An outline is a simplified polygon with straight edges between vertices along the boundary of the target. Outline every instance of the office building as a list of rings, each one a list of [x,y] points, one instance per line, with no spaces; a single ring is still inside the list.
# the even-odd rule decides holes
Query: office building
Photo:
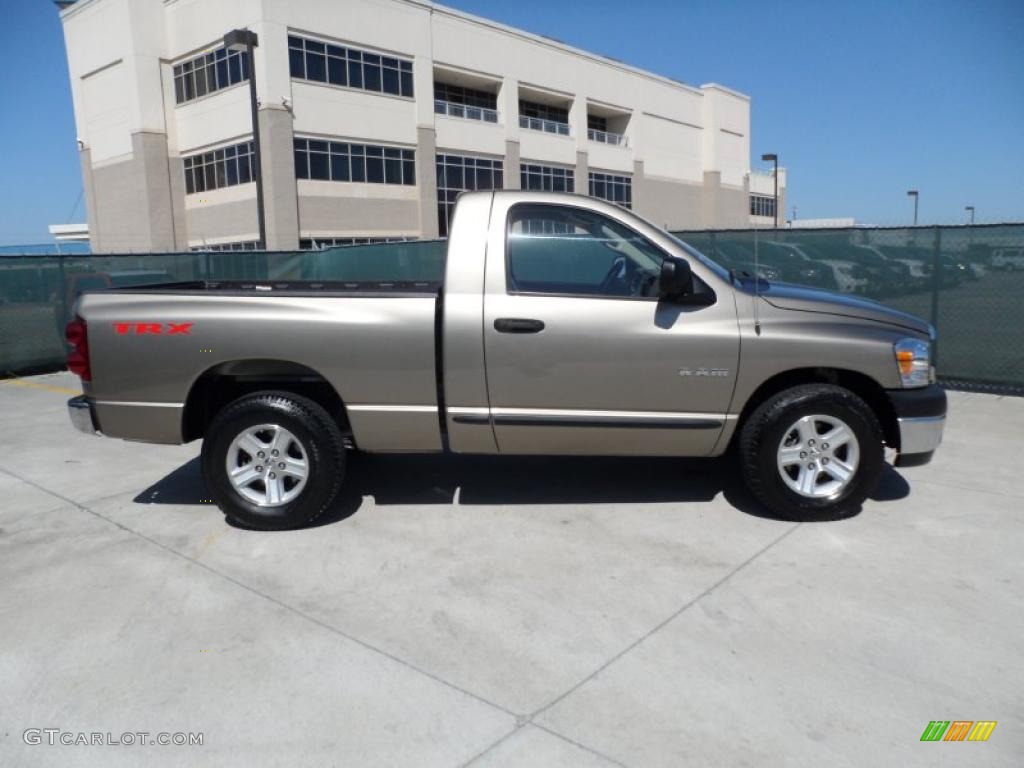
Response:
[[[93,252],[255,248],[258,237],[249,77],[256,78],[268,249],[283,249],[386,239],[443,236],[457,195],[465,189],[526,188],[575,191],[615,201],[662,225],[681,229],[771,226],[774,210],[773,178],[750,169],[750,99],[716,83],[694,87],[530,33],[432,3],[413,0],[80,0],[61,4]],[[252,63],[244,51],[224,49],[223,36],[233,29],[250,29],[259,37]],[[780,170],[779,210],[784,206],[785,178]]]

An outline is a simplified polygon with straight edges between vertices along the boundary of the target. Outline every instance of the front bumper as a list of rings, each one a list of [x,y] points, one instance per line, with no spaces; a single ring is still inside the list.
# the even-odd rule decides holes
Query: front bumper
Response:
[[[87,434],[99,434],[99,429],[98,422],[96,421],[95,412],[92,402],[84,395],[79,395],[69,400],[67,404],[70,419],[74,427],[80,431]]]
[[[899,455],[895,463],[897,467],[919,466],[930,462],[935,451],[941,442],[946,419],[947,407],[947,399],[945,391],[941,386],[934,384],[927,387],[914,389],[889,390],[888,394],[895,410],[899,432]]]

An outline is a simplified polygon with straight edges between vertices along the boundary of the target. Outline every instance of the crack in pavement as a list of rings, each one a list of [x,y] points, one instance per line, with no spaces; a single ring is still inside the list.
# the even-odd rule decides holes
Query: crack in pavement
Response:
[[[462,694],[513,717],[518,717],[517,713],[425,670],[383,649],[377,647],[291,605],[282,600],[244,583],[238,579],[104,515],[82,504],[5,469],[0,468],[3,472],[44,492],[63,500],[69,505],[89,514],[123,531],[159,548],[286,610],[325,630],[342,637],[366,649],[379,654],[411,670]],[[123,495],[130,495],[130,491]]]
[[[513,729],[462,764],[461,768],[471,765],[529,725],[614,764],[625,768],[625,764],[546,725],[533,722],[535,718],[554,707],[696,604],[795,531],[801,524],[794,524],[641,636],[612,656],[586,676],[545,705],[529,714],[520,714],[419,667],[404,659],[355,636],[238,579],[104,515],[92,509],[85,503],[78,502],[0,466],[1,472],[60,500],[67,504],[210,573],[319,627],[384,657],[412,671],[479,702],[515,718],[516,722]],[[93,503],[131,494],[128,490],[122,493],[88,501]]]
[[[552,708],[634,649],[685,612],[700,600],[707,596],[780,542],[800,527],[802,523],[795,523],[785,531],[702,592],[690,600],[668,617],[613,656],[576,684],[544,706],[529,715],[528,719],[530,722],[539,715]]]
[[[576,747],[596,756],[609,763],[624,768],[629,768],[626,764],[599,751],[594,748],[577,741],[545,725],[530,722],[528,718],[517,718],[516,726],[509,732],[462,764],[457,768],[468,768],[527,727],[533,727]]]

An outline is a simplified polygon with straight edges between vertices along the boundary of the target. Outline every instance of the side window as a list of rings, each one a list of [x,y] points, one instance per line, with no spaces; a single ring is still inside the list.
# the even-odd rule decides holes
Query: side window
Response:
[[[535,204],[521,204],[513,207],[509,214],[506,244],[508,273],[507,280],[508,291],[514,293],[568,294],[625,298],[657,298],[659,276],[664,255],[659,249],[633,230],[599,213],[566,206]]]

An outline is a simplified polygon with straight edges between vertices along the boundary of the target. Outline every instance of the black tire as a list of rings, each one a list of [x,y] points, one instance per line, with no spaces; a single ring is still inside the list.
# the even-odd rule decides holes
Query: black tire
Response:
[[[869,406],[853,392],[838,386],[826,384],[808,384],[787,389],[769,398],[758,406],[742,426],[739,437],[738,456],[745,483],[756,498],[770,510],[784,519],[803,521],[815,521],[841,519],[857,513],[864,501],[877,487],[884,465],[883,433],[877,418]],[[799,494],[784,482],[777,461],[777,452],[790,426],[801,417],[817,414],[834,417],[844,422],[853,432],[859,445],[859,463],[852,477],[837,495],[823,498],[812,498]]]
[[[228,518],[250,528],[265,530],[284,530],[305,526],[317,519],[332,502],[342,483],[345,467],[345,452],[343,439],[336,421],[316,402],[292,393],[268,391],[254,393],[238,399],[221,410],[209,426],[203,443],[201,460],[203,476],[211,496]],[[228,476],[227,456],[234,439],[247,428],[267,423],[279,425],[293,434],[304,448],[307,474],[304,486],[295,498],[274,506],[261,506],[245,498],[233,486]]]

